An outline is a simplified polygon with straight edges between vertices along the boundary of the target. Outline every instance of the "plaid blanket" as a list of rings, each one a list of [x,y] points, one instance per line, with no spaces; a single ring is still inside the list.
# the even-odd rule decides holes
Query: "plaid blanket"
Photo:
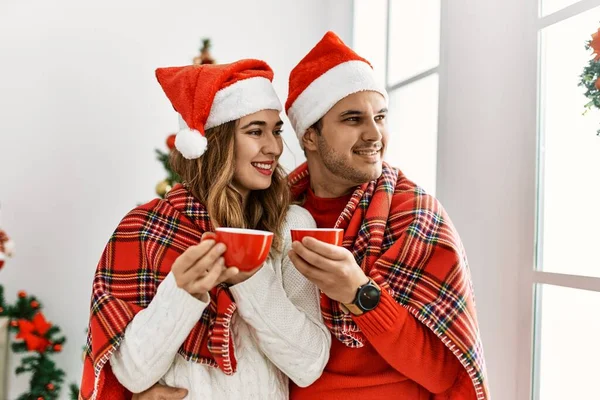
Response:
[[[169,272],[175,259],[189,247],[199,243],[204,232],[214,230],[204,206],[179,184],[172,189],[164,200],[156,199],[129,212],[120,223],[110,239],[99,262],[94,279],[90,319],[80,395],[80,399],[107,399],[116,400],[130,398],[131,394],[118,383],[107,362],[119,345],[124,335],[125,328],[138,312],[148,306],[155,294],[158,286]],[[180,348],[179,353],[187,360],[217,367],[230,376],[236,369],[232,338],[229,331],[230,321],[236,307],[228,290],[221,285],[211,291],[211,302]]]
[[[483,350],[479,335],[472,285],[466,257],[460,238],[445,211],[436,199],[428,195],[396,169],[384,163],[382,175],[379,179],[357,187],[348,204],[336,222],[336,227],[345,229],[343,246],[351,251],[364,272],[386,290],[415,317],[435,333],[460,361],[466,372],[460,375],[467,381],[470,377],[478,399],[489,400]],[[322,295],[321,304],[323,317],[327,326],[335,337],[349,347],[361,347],[366,339],[351,317],[342,311],[339,303]],[[300,198],[309,187],[309,175],[307,165],[303,164],[289,175],[293,198]]]

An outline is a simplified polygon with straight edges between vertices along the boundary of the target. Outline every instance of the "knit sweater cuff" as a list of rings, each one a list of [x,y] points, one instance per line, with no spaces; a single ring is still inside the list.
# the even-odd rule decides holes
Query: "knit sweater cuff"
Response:
[[[353,316],[353,319],[357,324],[362,332],[368,337],[373,336],[377,336],[388,331],[397,329],[403,325],[408,313],[385,289],[381,289],[381,295],[380,302],[376,308],[359,316]]]

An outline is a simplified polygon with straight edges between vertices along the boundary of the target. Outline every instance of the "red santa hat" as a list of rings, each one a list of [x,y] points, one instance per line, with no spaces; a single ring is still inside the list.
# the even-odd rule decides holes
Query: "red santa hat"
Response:
[[[340,100],[351,94],[363,91],[375,91],[381,93],[388,102],[388,96],[384,87],[376,82],[372,67],[368,61],[360,56],[347,46],[343,42],[336,34],[329,31],[290,73],[288,98],[285,106],[287,114],[300,142],[306,130],[320,119]]]
[[[246,59],[229,64],[209,64],[162,68],[156,69],[156,77],[163,90],[180,116],[180,130],[176,135],[175,146],[186,159],[196,159],[203,154],[207,146],[205,130],[240,118],[262,110],[270,109],[281,111],[282,107],[272,85],[273,71],[265,61]]]

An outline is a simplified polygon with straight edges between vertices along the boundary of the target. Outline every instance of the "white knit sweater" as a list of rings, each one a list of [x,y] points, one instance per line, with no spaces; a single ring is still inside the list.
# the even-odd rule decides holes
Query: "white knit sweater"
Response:
[[[134,393],[142,392],[159,381],[170,386],[189,389],[188,399],[210,400],[235,399],[288,399],[288,376],[299,386],[308,386],[320,376],[328,360],[331,337],[323,322],[320,310],[318,289],[297,271],[287,256],[291,244],[290,229],[316,227],[315,222],[306,209],[291,205],[282,231],[285,237],[282,254],[272,254],[259,271],[249,279],[230,288],[238,308],[232,319],[232,330],[238,371],[229,377],[219,369],[186,360],[176,353],[208,304],[198,300],[176,285],[174,277],[171,272],[159,286],[156,295],[147,308],[139,312],[128,326],[120,346],[110,359],[112,370],[121,384]]]

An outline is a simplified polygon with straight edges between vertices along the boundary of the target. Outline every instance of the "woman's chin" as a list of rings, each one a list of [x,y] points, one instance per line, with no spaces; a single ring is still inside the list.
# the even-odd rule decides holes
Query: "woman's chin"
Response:
[[[253,180],[252,182],[248,182],[247,185],[244,185],[247,190],[251,191],[255,191],[268,189],[271,185],[272,182],[270,177],[266,178],[267,179]]]

